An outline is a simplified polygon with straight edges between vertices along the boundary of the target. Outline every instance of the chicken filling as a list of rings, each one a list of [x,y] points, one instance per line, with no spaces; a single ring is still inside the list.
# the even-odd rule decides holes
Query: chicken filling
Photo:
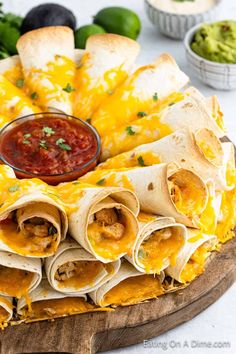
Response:
[[[101,272],[104,268],[103,264],[98,261],[70,261],[60,266],[57,270],[55,275],[55,279],[58,283],[60,288],[73,288],[77,290],[81,289],[88,286],[92,286]]]
[[[9,315],[9,313],[5,310],[6,309],[0,306],[0,329],[3,329],[4,328],[4,324],[7,322]]]
[[[117,259],[120,254],[129,252],[132,246],[133,241],[135,237],[134,233],[130,224],[127,219],[127,216],[123,213],[121,209],[115,208],[104,208],[95,213],[90,220],[87,231],[89,240],[92,246],[97,253],[101,256],[113,260]]]
[[[138,256],[139,261],[143,266],[147,273],[154,273],[159,274],[161,270],[169,265],[175,265],[178,254],[180,250],[184,243],[184,239],[182,235],[177,227],[169,227],[153,232],[148,239],[143,242],[139,249]]]
[[[16,213],[12,212],[8,218],[0,222],[0,238],[8,245],[18,253],[24,256],[35,256],[39,257],[51,254],[56,251],[56,247],[58,236],[58,231],[54,225],[45,219],[40,217],[34,217],[30,218],[23,222],[20,228],[17,219]]]

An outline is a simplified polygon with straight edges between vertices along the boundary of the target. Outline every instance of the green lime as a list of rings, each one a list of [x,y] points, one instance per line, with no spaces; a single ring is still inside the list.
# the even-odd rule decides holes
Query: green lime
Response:
[[[103,27],[107,32],[122,35],[128,37],[132,39],[136,39],[141,31],[141,23],[139,18],[137,14],[131,10],[126,8],[120,7],[108,7],[100,10],[94,18],[94,23]]]
[[[86,42],[89,36],[102,33],[106,33],[106,32],[101,26],[93,24],[89,25],[86,25],[81,27],[75,31],[75,47],[77,48],[84,49],[86,45]]]

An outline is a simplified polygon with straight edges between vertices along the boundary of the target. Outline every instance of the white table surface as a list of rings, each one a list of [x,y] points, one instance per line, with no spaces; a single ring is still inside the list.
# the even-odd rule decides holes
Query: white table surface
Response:
[[[192,320],[152,340],[156,348],[144,348],[143,344],[136,345],[131,347],[108,352],[106,354],[129,354],[162,353],[160,352],[179,354],[210,354],[208,353],[232,354],[236,353],[236,283],[215,303],[199,315]],[[226,92],[214,90],[202,84],[198,79],[193,77],[186,62],[184,48],[182,42],[169,39],[159,34],[149,21],[146,15],[144,8],[143,0],[50,0],[46,1],[38,0],[3,0],[4,6],[4,10],[14,12],[23,15],[31,8],[41,3],[52,2],[58,3],[68,7],[74,12],[78,20],[79,26],[92,22],[92,16],[96,14],[98,10],[106,6],[123,6],[131,8],[137,12],[141,19],[142,23],[142,31],[138,40],[142,48],[138,61],[140,64],[149,63],[157,57],[161,52],[168,52],[173,55],[183,70],[190,76],[192,85],[194,85],[206,95],[218,95],[225,115],[226,126],[228,127],[229,136],[236,144],[236,91]],[[236,0],[224,0],[221,8],[220,19],[236,19]],[[215,342],[226,343],[227,347],[223,348],[210,348],[205,346],[201,347],[195,345],[196,341],[207,342],[211,342],[213,346]]]

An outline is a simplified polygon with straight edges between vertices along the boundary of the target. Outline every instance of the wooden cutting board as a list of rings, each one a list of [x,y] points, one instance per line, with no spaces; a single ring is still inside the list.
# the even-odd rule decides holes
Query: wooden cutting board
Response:
[[[58,319],[52,322],[41,322],[10,327],[0,333],[0,354],[36,353],[59,353],[88,354],[131,345],[156,336],[178,325],[191,319],[217,300],[236,280],[236,237],[232,240],[224,245],[219,253],[214,253],[214,256],[207,265],[205,273],[198,278],[188,287],[175,293],[167,294],[157,299],[144,303],[123,308],[118,308],[115,312],[105,313],[95,313],[79,315]]]
[[[191,319],[217,300],[236,280],[236,238],[222,246],[220,253],[213,252],[213,256],[208,264],[204,273],[186,288],[173,293],[167,294],[154,300],[144,303],[117,309],[113,312],[102,312],[79,315],[58,319],[52,322],[47,321],[10,327],[0,333],[0,354],[52,353],[71,354],[91,354],[139,343],[157,336]],[[225,137],[222,141],[230,141]]]

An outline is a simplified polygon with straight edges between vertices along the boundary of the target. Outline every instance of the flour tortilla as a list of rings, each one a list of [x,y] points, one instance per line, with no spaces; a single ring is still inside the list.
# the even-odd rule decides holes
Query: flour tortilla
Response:
[[[71,239],[68,239],[61,243],[57,252],[54,256],[45,259],[45,268],[48,280],[50,284],[55,290],[71,295],[79,296],[89,292],[95,290],[103,284],[109,280],[116,274],[120,267],[120,260],[110,263],[113,268],[113,273],[108,273],[104,267],[103,269],[92,284],[82,288],[79,291],[72,287],[70,288],[60,287],[58,282],[55,278],[56,270],[62,265],[68,262],[79,261],[97,261],[95,257],[91,254],[84,250],[78,243]]]
[[[199,175],[203,179],[205,183],[212,178],[216,185],[216,190],[227,190],[228,188],[224,171],[222,168],[223,164],[224,154],[222,144],[212,131],[204,128],[194,133],[187,129],[177,131],[155,142],[139,146],[134,149],[107,160],[105,163],[99,165],[97,169],[102,169],[117,168],[126,167],[126,164],[131,159],[135,160],[136,155],[137,156],[136,161],[138,167],[138,157],[145,153],[150,152],[163,163],[167,163],[174,162],[183,168],[191,170]],[[202,142],[210,145],[214,156],[211,160],[206,154],[201,145]]]
[[[96,305],[103,307],[110,305],[111,304],[106,304],[104,301],[104,297],[108,292],[122,281],[131,277],[136,277],[144,275],[136,269],[128,262],[124,260],[121,265],[121,266],[119,270],[114,277],[95,291],[88,294],[90,296]],[[159,277],[161,284],[164,278],[164,273],[162,273]]]
[[[111,185],[123,186],[123,177],[127,178],[130,184],[137,196],[140,203],[141,210],[145,212],[157,215],[167,216],[175,218],[177,222],[182,223],[187,226],[193,227],[197,227],[195,220],[202,212],[206,206],[208,196],[208,192],[205,184],[199,176],[193,172],[182,168],[175,164],[159,164],[147,167],[116,170],[102,170],[91,172],[82,177],[81,181],[88,183],[94,183],[94,177],[98,179],[104,179],[104,184],[109,186],[109,178],[111,178]],[[187,187],[191,185],[193,190],[199,192],[195,197],[199,196],[198,203],[198,210],[195,210],[195,215],[192,217],[182,213],[178,210],[171,197],[170,187],[171,179],[180,187]]]
[[[29,288],[28,291],[29,292],[35,289],[39,284],[42,278],[42,269],[41,260],[36,258],[29,258],[23,257],[19,255],[8,252],[0,251],[0,265],[5,267],[12,268],[20,269],[29,272],[34,273],[34,277],[33,278]],[[5,296],[9,296],[9,294],[7,293],[0,293],[0,298],[3,294]]]
[[[17,211],[17,215],[19,227],[22,228],[24,221],[33,217],[41,217],[48,221],[52,223],[57,230],[58,236],[56,242],[56,246],[57,248],[61,240],[65,239],[68,227],[68,221],[66,213],[64,207],[58,202],[57,202],[44,192],[33,188],[34,191],[23,194],[14,202],[12,204],[9,199],[7,207],[2,207],[3,210],[0,213],[0,220],[6,219],[12,211]],[[31,255],[25,251],[21,254],[21,250],[17,250],[6,243],[0,239],[0,250],[6,251],[23,255],[29,257],[35,257]],[[52,206],[57,207],[57,214],[54,213],[54,207],[52,210]],[[40,256],[34,256],[37,257],[45,257],[42,255]],[[48,256],[48,254],[44,256]]]
[[[165,271],[166,273],[174,279],[181,283],[182,283],[181,278],[181,274],[184,268],[193,254],[199,247],[205,243],[209,243],[212,247],[217,244],[217,237],[214,235],[210,235],[202,234],[200,238],[198,238],[195,242],[187,241],[185,245],[180,252],[175,266],[169,266]],[[188,230],[188,241],[196,235],[196,231],[189,229]]]
[[[156,220],[147,222],[139,222],[140,228],[139,234],[134,247],[132,257],[130,257],[126,256],[126,259],[134,265],[134,266],[139,272],[146,273],[145,269],[143,265],[139,260],[138,254],[141,246],[143,242],[147,241],[153,232],[167,228],[174,228],[178,229],[181,233],[182,238],[183,236],[184,243],[186,242],[187,232],[187,230],[185,226],[181,224],[177,223],[176,223],[174,219],[169,217],[157,217]],[[162,268],[159,270],[162,271],[165,269],[169,266],[169,261],[170,260],[166,259],[163,264]],[[154,274],[154,272],[150,272],[149,274]]]
[[[82,197],[78,197],[78,199],[75,203],[75,208],[76,210],[69,215],[69,233],[83,248],[93,255],[98,260],[104,263],[108,263],[115,260],[114,259],[110,259],[99,256],[94,249],[88,239],[87,230],[88,224],[92,215],[103,208],[118,208],[126,215],[135,234],[138,232],[138,225],[136,217],[139,211],[139,203],[134,193],[124,188],[114,188],[110,187],[102,188],[83,187],[79,186],[79,190],[83,191]],[[110,196],[111,201],[103,201]],[[117,259],[121,258],[125,254],[120,254]],[[77,186],[74,187],[76,191]]]

